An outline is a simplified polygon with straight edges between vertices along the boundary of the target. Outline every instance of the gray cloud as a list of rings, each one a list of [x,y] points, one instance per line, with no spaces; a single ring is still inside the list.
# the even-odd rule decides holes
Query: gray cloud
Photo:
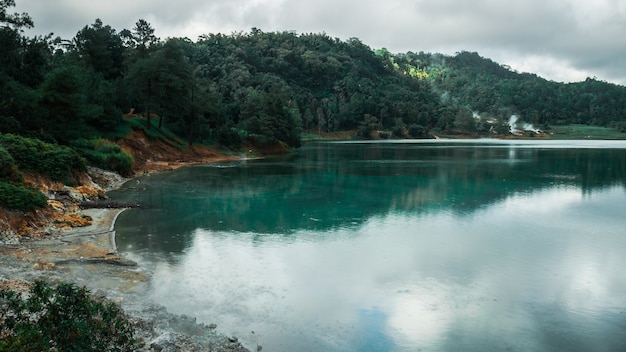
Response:
[[[521,71],[531,71],[547,78],[562,81],[581,80],[589,76],[626,85],[626,42],[623,38],[626,31],[626,2],[619,0],[601,0],[592,2],[583,0],[534,0],[518,1],[496,0],[297,0],[111,0],[104,2],[77,0],[17,0],[17,10],[29,12],[35,21],[35,33],[42,34],[52,31],[65,38],[72,38],[79,29],[99,18],[116,29],[131,28],[140,17],[152,22],[159,37],[186,36],[192,39],[205,33],[248,31],[252,26],[267,31],[294,30],[298,32],[323,32],[343,40],[356,36],[373,48],[385,47],[394,52],[421,51],[451,54],[464,50],[474,51]]]

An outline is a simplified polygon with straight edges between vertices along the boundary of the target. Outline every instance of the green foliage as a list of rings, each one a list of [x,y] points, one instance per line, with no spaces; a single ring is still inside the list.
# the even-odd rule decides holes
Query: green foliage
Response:
[[[220,145],[230,148],[236,149],[240,148],[243,143],[247,137],[246,131],[238,129],[234,127],[223,127],[218,130],[217,135],[217,140]]]
[[[155,30],[145,19],[139,19],[136,23],[132,31],[128,30],[124,30],[120,32],[120,35],[125,42],[126,40],[126,46],[133,48],[135,52],[132,59],[140,59],[145,58],[149,55],[151,50],[158,44],[159,40],[154,34]]]
[[[132,174],[132,169],[133,157],[118,145],[106,139],[98,138],[100,139],[90,139],[92,140],[80,139],[72,142],[72,147],[80,153],[90,164],[100,168],[115,171],[124,176],[128,176]]]
[[[360,138],[367,139],[371,139],[373,136],[373,132],[378,129],[379,123],[378,119],[374,116],[369,115],[365,115],[363,120],[357,130],[357,134]]]
[[[393,127],[391,132],[393,137],[397,138],[401,138],[404,137],[405,129],[403,126],[397,125]]]
[[[0,206],[12,210],[18,210],[20,211],[29,212],[47,205],[47,197],[37,189],[16,183],[0,181]]]
[[[77,152],[68,147],[43,142],[37,139],[27,138],[9,134],[4,134],[0,136],[0,144],[11,156],[15,161],[16,165],[21,169],[47,175],[53,180],[71,184],[75,183],[73,177],[74,171],[84,171],[86,166],[84,161]]]
[[[72,140],[89,135],[94,135],[95,131],[88,123],[90,119],[100,117],[103,113],[103,107],[87,103],[86,88],[83,86],[85,77],[78,67],[66,66],[51,71],[47,76],[41,87],[42,93],[41,105],[46,110],[47,114],[46,129],[53,135],[55,139],[62,143],[67,143]]]
[[[0,0],[0,23],[3,27],[7,25],[18,28],[22,27],[31,28],[33,24],[32,20],[28,14],[18,14],[16,13],[12,14],[7,12],[7,9],[15,6],[15,0]]]
[[[357,129],[361,138],[372,138],[373,130],[386,130],[401,138],[406,130],[412,137],[424,137],[429,130],[480,136],[507,132],[506,124],[512,114],[519,116],[521,122],[537,126],[571,124],[610,126],[626,130],[626,88],[592,79],[577,83],[565,84],[548,81],[531,74],[521,74],[471,52],[461,52],[453,56],[420,52],[394,54],[383,48],[375,51],[354,37],[345,41],[322,34],[298,34],[292,31],[264,32],[254,27],[247,33],[202,35],[196,42],[183,38],[157,39],[153,26],[140,19],[133,29],[118,31],[98,20],[80,30],[72,40],[53,40],[49,37],[25,38],[19,28],[33,25],[28,15],[9,14],[13,1],[3,0],[0,6],[0,45],[3,51],[0,60],[0,132],[23,135],[68,145],[77,139],[96,139],[101,136],[124,137],[130,125],[120,116],[122,111],[134,111],[145,118],[131,123],[131,127],[144,129],[148,135],[163,137],[178,145],[183,135],[188,143],[214,141],[230,147],[239,147],[246,138],[261,144],[283,143],[298,148],[303,129],[320,133]],[[377,116],[377,127],[364,122],[364,116]],[[422,126],[425,132],[411,133],[406,126]],[[118,167],[125,168],[124,160],[113,161]],[[88,158],[101,164],[102,156]],[[480,112],[480,121],[469,115]],[[144,127],[134,125],[143,121]]]
[[[129,134],[134,129],[140,129],[144,128],[140,126],[137,118],[133,118],[129,119],[123,117],[120,122],[115,125],[113,129],[102,133],[102,137],[107,138],[116,139],[123,138]]]
[[[8,177],[12,175],[14,171],[15,167],[15,162],[13,158],[5,148],[0,145],[0,179]]]
[[[410,124],[408,128],[408,133],[411,137],[418,138],[422,138],[426,136],[426,132],[427,132],[424,126],[416,124]]]
[[[96,19],[94,24],[85,27],[79,31],[74,39],[77,51],[85,64],[92,68],[106,79],[112,79],[120,77],[123,69],[123,60],[124,50],[122,40],[113,28],[108,25],[104,25],[100,19]]]
[[[168,118],[180,122],[183,116],[188,115],[191,104],[191,92],[189,83],[192,77],[191,67],[183,56],[178,40],[170,39],[161,49],[144,59],[137,60],[130,68],[126,79],[127,85],[139,108],[148,115],[152,113],[157,113],[159,117],[159,130],[163,125],[163,121]]]
[[[450,57],[437,54],[412,53],[400,54],[393,57],[395,63],[399,64],[398,71],[406,71],[408,66],[417,65],[421,70],[440,73],[430,79],[433,88],[440,92],[442,101],[449,108],[455,107],[456,111],[450,116],[445,115],[452,110],[448,109],[439,114],[438,118],[440,122],[437,127],[443,130],[460,130],[465,133],[478,132],[486,133],[492,129],[488,124],[500,130],[498,124],[506,123],[512,114],[519,116],[520,122],[531,123],[537,126],[581,123],[599,126],[610,126],[626,119],[623,107],[626,106],[626,87],[616,85],[589,78],[583,82],[563,84],[543,79],[533,74],[517,73],[504,65],[500,65],[475,53],[462,52]],[[476,127],[466,115],[466,109],[477,112],[491,122]]]
[[[81,351],[134,351],[142,345],[134,336],[134,329],[118,305],[108,301],[99,301],[90,296],[89,292],[85,287],[80,288],[72,284],[62,283],[54,287],[43,281],[35,281],[27,298],[9,290],[0,290],[0,351]]]
[[[22,184],[22,175],[17,171],[17,167],[14,159],[8,151],[0,144],[0,208],[5,208],[11,210],[16,210],[28,212],[47,205],[47,199],[41,192],[34,188]]]

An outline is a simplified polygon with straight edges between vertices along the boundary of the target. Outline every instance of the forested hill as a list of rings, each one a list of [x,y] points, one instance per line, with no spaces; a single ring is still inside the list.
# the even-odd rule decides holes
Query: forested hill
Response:
[[[551,82],[531,74],[515,72],[475,53],[462,52],[452,56],[419,52],[393,54],[384,49],[374,50],[358,39],[339,40],[322,33],[264,32],[255,28],[248,32],[204,35],[194,41],[184,38],[158,39],[148,21],[139,20],[133,29],[117,30],[99,20],[78,30],[75,38],[65,39],[49,36],[25,37],[22,30],[33,25],[27,14],[10,14],[10,2],[4,1],[0,13],[0,132],[22,135],[71,146],[76,142],[115,134],[126,121],[122,114],[133,112],[132,116],[151,116],[156,128],[171,131],[191,143],[213,143],[236,148],[245,140],[264,145],[280,143],[298,147],[302,130],[325,132],[355,129],[360,137],[369,138],[381,131],[383,136],[426,137],[435,133],[477,135],[508,134],[511,116],[544,129],[554,124],[581,123],[626,129],[626,88],[592,79],[570,84]]]
[[[344,41],[321,34],[299,34],[292,32],[264,32],[254,27],[250,32],[203,35],[195,41],[183,38],[158,39],[149,23],[140,19],[133,29],[117,31],[99,20],[79,30],[74,38],[67,40],[44,37],[26,38],[20,30],[32,24],[27,15],[9,15],[5,7],[1,27],[0,84],[3,93],[0,104],[0,132],[26,135],[67,145],[79,138],[89,139],[114,130],[123,122],[122,114],[131,111],[138,115],[158,116],[158,127],[168,129],[193,142],[215,142],[235,147],[246,139],[262,144],[283,143],[297,147],[302,129],[326,132],[357,129],[362,137],[370,137],[373,131],[386,130],[398,136],[424,137],[433,132],[475,134],[508,133],[508,120],[515,115],[522,121],[544,127],[554,124],[580,123],[623,128],[626,117],[626,88],[592,79],[570,84],[551,82],[531,74],[520,74],[475,53],[462,52],[452,56],[419,52],[393,54],[384,49],[374,50],[355,38]]]
[[[434,54],[418,54],[410,53],[397,55],[392,58],[397,68],[405,72],[417,66],[423,68],[429,75],[435,89],[443,94],[449,93],[456,101],[481,115],[507,120],[512,115],[517,115],[526,122],[544,126],[550,124],[566,124],[575,123],[617,127],[624,130],[626,118],[626,88],[621,86],[589,78],[582,82],[565,84],[550,81],[529,73],[517,73],[506,66],[498,64],[489,59],[480,57],[477,53],[463,52],[451,57]]]

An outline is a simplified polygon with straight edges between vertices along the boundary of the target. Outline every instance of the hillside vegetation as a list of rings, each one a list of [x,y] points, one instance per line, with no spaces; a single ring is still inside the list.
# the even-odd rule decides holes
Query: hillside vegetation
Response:
[[[75,179],[73,172],[82,170],[88,164],[130,175],[137,160],[118,141],[134,131],[140,131],[183,149],[197,144],[216,145],[236,152],[243,144],[278,150],[299,147],[304,132],[326,135],[349,131],[358,138],[428,138],[434,135],[487,136],[506,136],[512,133],[533,136],[561,125],[595,126],[613,129],[612,138],[623,138],[626,127],[626,88],[590,78],[583,82],[566,84],[549,81],[532,74],[519,73],[470,51],[451,56],[424,52],[391,53],[385,49],[374,50],[356,38],[341,40],[322,33],[268,32],[253,28],[248,32],[203,35],[194,41],[187,38],[158,39],[151,24],[140,18],[133,29],[117,30],[97,19],[79,30],[73,38],[55,38],[51,35],[26,37],[22,30],[34,25],[28,14],[10,14],[14,1],[0,0],[0,133],[0,206],[24,210],[43,204],[21,181],[20,170],[40,173],[70,184]],[[30,200],[26,201],[13,199],[17,189]]]

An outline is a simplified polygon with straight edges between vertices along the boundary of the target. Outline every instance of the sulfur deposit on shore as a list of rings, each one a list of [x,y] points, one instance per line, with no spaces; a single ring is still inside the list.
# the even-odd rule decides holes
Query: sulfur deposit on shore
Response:
[[[125,209],[121,208],[97,208],[81,209],[81,204],[106,200],[105,192],[120,186],[127,180],[116,174],[90,167],[89,173],[79,187],[69,187],[33,177],[32,182],[38,184],[49,200],[49,207],[29,214],[4,212],[0,210],[0,288],[26,292],[33,281],[43,279],[52,282],[70,282],[87,287],[93,294],[118,302],[129,316],[137,334],[145,343],[144,351],[247,351],[235,337],[229,337],[219,333],[216,324],[207,325],[196,322],[194,318],[174,314],[145,300],[146,293],[149,288],[150,276],[136,263],[127,259],[116,251],[113,226],[116,218]]]

